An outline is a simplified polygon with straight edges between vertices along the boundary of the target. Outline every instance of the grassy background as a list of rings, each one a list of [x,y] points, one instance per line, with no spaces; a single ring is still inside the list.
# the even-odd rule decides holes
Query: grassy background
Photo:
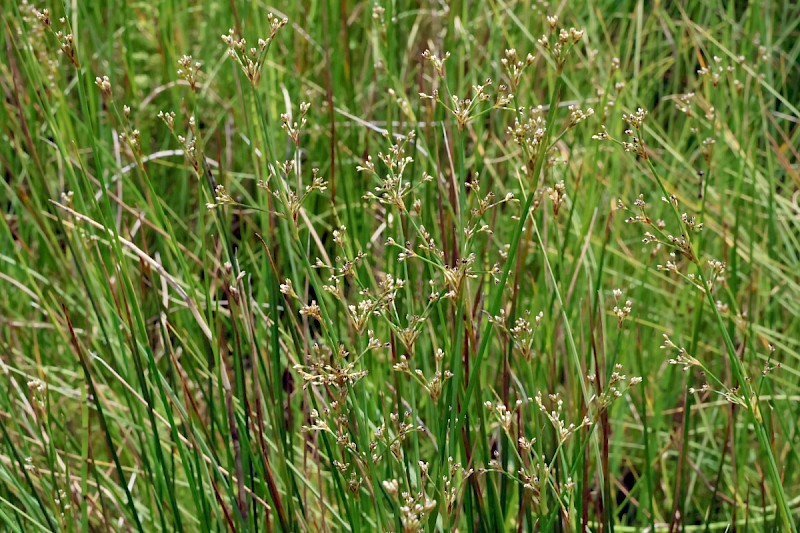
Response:
[[[93,530],[543,530],[793,530],[799,514],[800,269],[798,8],[790,2],[454,2],[305,2],[271,6],[262,2],[157,0],[47,3],[52,29],[46,29],[27,2],[3,0],[0,121],[0,288],[0,530]],[[219,37],[232,28],[252,46],[271,33],[268,12],[289,20],[270,43],[258,84],[251,84]],[[684,253],[641,242],[648,227],[625,223],[640,193],[654,222],[664,219],[664,235],[686,233],[681,212],[704,223]],[[393,138],[405,148],[402,182],[412,186],[399,206],[362,198],[400,168],[380,160]],[[445,106],[419,97],[419,92],[468,97],[489,77],[491,100],[477,104],[464,128]],[[538,42],[554,13],[560,26],[585,30],[562,65]],[[642,107],[650,113],[635,134],[646,146],[638,156],[614,142],[592,139],[603,127],[613,139],[629,142],[621,116]],[[545,139],[535,147],[517,145],[509,128],[539,105]],[[536,57],[514,85],[502,62],[509,48]],[[311,103],[297,147],[281,128],[283,112],[298,120],[301,102]],[[689,369],[667,363],[677,352],[660,349],[665,333],[695,359]],[[184,53],[203,64],[195,88],[176,72]],[[295,207],[289,193],[311,185],[313,167],[328,184]],[[425,50],[451,54],[440,77],[422,56]],[[515,98],[501,109],[491,106],[500,84],[510,85]],[[595,109],[592,117],[571,128],[569,105]],[[487,193],[515,198],[472,216]],[[542,313],[529,341],[513,325]],[[710,294],[709,258],[727,263]],[[72,34],[74,55],[60,53],[57,31]],[[347,310],[370,298],[363,325]],[[231,201],[209,209],[222,184]],[[186,157],[180,135],[196,143],[195,157]],[[416,252],[402,261],[390,239]],[[175,112],[174,133],[156,115]],[[632,299],[630,314],[620,323],[615,312]],[[110,96],[94,85],[101,76],[109,77]],[[371,155],[377,175],[358,171]],[[678,212],[660,199],[675,194]],[[287,279],[298,297],[280,293]],[[287,174],[278,169],[286,159],[296,164]],[[136,151],[120,135],[139,137]],[[464,228],[491,228],[467,238]],[[677,273],[656,268],[675,260]],[[418,248],[432,238],[435,251]]]

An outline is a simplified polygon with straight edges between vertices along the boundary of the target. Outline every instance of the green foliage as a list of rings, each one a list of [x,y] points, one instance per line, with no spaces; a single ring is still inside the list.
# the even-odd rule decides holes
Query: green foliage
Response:
[[[800,512],[800,330],[799,91],[800,12],[792,2],[534,2],[301,2],[272,7],[261,2],[171,0],[44,3],[1,0],[5,53],[0,63],[0,207],[0,477],[0,530],[370,531],[722,531],[732,528],[795,532]]]

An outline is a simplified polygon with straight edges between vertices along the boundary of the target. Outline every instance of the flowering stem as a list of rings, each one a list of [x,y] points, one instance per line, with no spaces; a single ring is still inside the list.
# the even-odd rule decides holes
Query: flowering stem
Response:
[[[758,404],[758,397],[753,393],[752,388],[746,376],[746,371],[742,362],[737,355],[735,347],[717,306],[710,302],[709,306],[712,310],[725,346],[726,350],[733,372],[743,396],[744,403],[753,423],[758,441],[767,462],[767,472],[774,491],[780,516],[785,531],[797,532],[797,528],[793,522],[778,468],[770,442]],[[704,275],[700,260],[692,243],[688,230],[685,226],[678,210],[673,202],[668,201],[678,224],[682,228],[691,256],[692,261],[695,265],[698,277],[707,297],[711,299],[712,287]],[[665,198],[669,198],[666,188],[650,157],[645,157],[646,161],[651,174],[658,184]]]

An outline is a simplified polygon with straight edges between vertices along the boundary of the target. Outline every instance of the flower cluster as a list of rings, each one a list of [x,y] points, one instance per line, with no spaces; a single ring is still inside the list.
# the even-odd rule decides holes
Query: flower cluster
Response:
[[[270,45],[281,28],[288,24],[288,19],[284,18],[278,18],[270,12],[267,16],[270,27],[270,32],[268,37],[258,39],[257,46],[248,48],[246,40],[241,37],[237,37],[235,31],[231,28],[228,33],[221,35],[221,38],[228,48],[228,56],[234,60],[240,67],[242,71],[254,86],[258,85],[261,75],[261,71]]]
[[[562,28],[558,28],[559,19],[557,15],[547,16],[548,33],[541,36],[537,41],[538,45],[548,53],[556,63],[560,69],[566,61],[569,51],[582,39],[584,32],[573,27],[568,29]]]

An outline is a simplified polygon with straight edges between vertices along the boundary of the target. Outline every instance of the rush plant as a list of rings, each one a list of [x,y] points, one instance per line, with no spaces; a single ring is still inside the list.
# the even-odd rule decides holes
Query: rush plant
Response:
[[[0,443],[0,531],[47,531],[796,531],[800,516],[800,282],[800,143],[798,11],[792,2],[515,2],[337,2],[322,0],[274,5],[259,1],[181,0],[70,2],[1,0],[4,52],[0,65]]]

